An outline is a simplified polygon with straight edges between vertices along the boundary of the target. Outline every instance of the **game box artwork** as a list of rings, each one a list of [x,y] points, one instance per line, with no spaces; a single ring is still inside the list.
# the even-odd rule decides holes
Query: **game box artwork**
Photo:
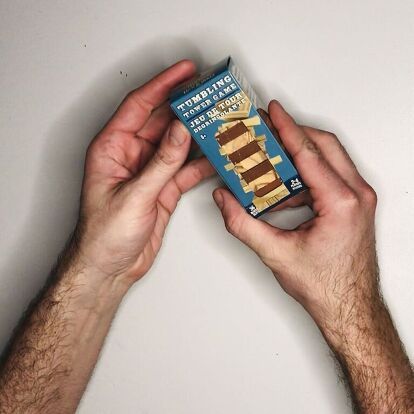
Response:
[[[290,158],[283,148],[275,132],[270,130],[262,117],[258,98],[232,59],[228,57],[213,67],[175,89],[170,96],[170,102],[172,109],[188,129],[199,146],[229,188],[242,205],[255,218],[305,189],[303,182]]]

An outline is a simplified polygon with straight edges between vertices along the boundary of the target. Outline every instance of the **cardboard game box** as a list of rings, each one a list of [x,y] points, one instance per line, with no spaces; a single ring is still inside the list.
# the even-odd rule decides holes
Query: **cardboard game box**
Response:
[[[303,182],[291,160],[265,122],[258,110],[261,106],[256,95],[232,59],[228,57],[213,67],[175,89],[170,96],[170,105],[180,120],[184,123],[199,146],[229,188],[242,205],[255,218],[305,189]]]

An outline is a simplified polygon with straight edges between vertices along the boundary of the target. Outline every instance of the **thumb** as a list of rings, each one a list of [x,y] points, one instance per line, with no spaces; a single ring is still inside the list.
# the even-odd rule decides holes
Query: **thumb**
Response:
[[[160,192],[185,162],[189,151],[191,138],[189,132],[179,120],[173,120],[163,137],[159,146],[151,159],[136,179],[136,184],[139,189],[140,193],[144,195],[145,201],[151,203],[156,201]]]
[[[252,249],[260,256],[267,256],[267,249],[271,244],[276,242],[276,237],[284,231],[273,227],[267,223],[250,216],[230,193],[229,191],[222,189],[216,189],[213,194],[214,199],[217,205],[221,210],[226,228],[230,233]]]

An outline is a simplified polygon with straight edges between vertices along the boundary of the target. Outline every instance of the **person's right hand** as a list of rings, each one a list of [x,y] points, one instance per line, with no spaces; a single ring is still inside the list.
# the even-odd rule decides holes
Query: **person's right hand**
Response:
[[[152,265],[159,251],[168,222],[183,194],[215,172],[205,157],[186,162],[191,142],[190,134],[181,122],[174,120],[167,99],[172,88],[195,75],[195,64],[188,60],[183,60],[168,68],[143,85],[128,94],[115,113],[102,130],[91,143],[87,152],[81,202],[80,217],[74,239],[73,255],[80,264],[111,280],[123,281],[127,287],[144,275]]]
[[[345,322],[354,312],[365,311],[362,306],[369,306],[378,296],[374,223],[376,203],[376,194],[360,175],[339,140],[331,133],[298,125],[276,100],[269,104],[269,116],[305,182],[309,186],[310,204],[316,216],[292,231],[283,230],[250,216],[227,190],[217,189],[214,193],[214,198],[222,213],[228,231],[255,251],[266,265],[272,270],[284,290],[302,304],[320,326],[337,328],[338,319]],[[298,202],[292,199],[287,202],[287,206],[293,206]]]

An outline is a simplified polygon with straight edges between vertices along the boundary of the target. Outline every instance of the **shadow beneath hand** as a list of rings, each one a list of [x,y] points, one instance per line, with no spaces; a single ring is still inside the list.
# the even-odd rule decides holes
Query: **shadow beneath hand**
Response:
[[[156,38],[144,47],[139,48],[99,73],[88,88],[71,104],[58,119],[51,120],[47,135],[42,140],[42,156],[31,197],[29,214],[22,227],[24,231],[17,236],[12,254],[0,271],[2,275],[2,290],[0,294],[0,349],[4,348],[13,329],[25,308],[43,285],[58,256],[75,226],[77,219],[85,153],[90,141],[100,130],[127,93],[149,79],[156,73],[182,58],[191,58],[202,67],[204,63],[197,48],[185,39],[175,38]]]

